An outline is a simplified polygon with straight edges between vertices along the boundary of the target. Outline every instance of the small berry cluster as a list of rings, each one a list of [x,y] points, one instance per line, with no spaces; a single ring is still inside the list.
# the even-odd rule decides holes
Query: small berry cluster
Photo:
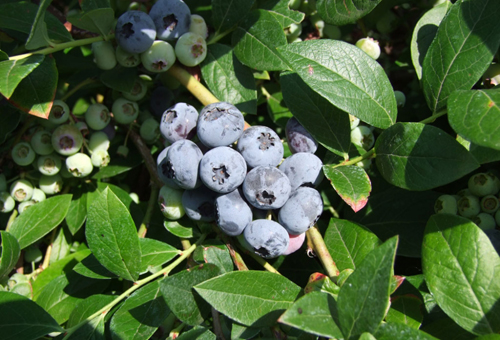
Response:
[[[226,102],[218,102],[204,107],[199,114],[195,108],[185,103],[178,103],[165,111],[161,119],[160,128],[162,135],[170,144],[157,157],[157,167],[159,175],[165,184],[160,191],[158,201],[162,212],[167,219],[176,220],[185,215],[195,221],[210,222],[215,221],[220,229],[229,236],[237,236],[246,248],[265,258],[271,258],[292,253],[301,247],[307,230],[316,223],[323,210],[321,194],[315,188],[323,178],[322,161],[314,154],[318,144],[294,117],[287,122],[286,135],[292,155],[283,160],[284,150],[283,144],[277,133],[268,127],[259,125],[246,128],[243,114],[233,105]],[[196,136],[198,143],[191,141]]]

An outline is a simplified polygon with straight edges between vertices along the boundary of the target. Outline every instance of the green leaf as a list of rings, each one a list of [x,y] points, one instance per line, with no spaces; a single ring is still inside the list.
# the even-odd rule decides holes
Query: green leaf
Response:
[[[84,259],[73,268],[74,271],[79,274],[86,277],[96,279],[107,279],[116,278],[117,276],[108,270],[97,260],[93,254],[91,254]]]
[[[141,259],[141,253],[139,241],[136,228],[127,208],[109,188],[106,188],[92,204],[88,210],[88,214],[86,228],[86,238],[90,249],[100,263],[110,271],[125,279],[132,281],[137,280],[140,271]]]
[[[283,28],[289,27],[292,23],[299,24],[304,20],[305,14],[301,12],[289,9],[289,0],[269,0],[260,5],[260,8],[267,10],[275,17]]]
[[[267,107],[268,113],[272,121],[278,126],[284,129],[289,118],[293,117],[293,115],[287,107],[284,101],[282,92],[275,92],[267,97]]]
[[[457,90],[470,90],[489,66],[500,45],[500,22],[497,17],[500,12],[500,3],[496,0],[457,0],[442,21],[435,37],[428,50],[423,62],[422,79],[423,90],[427,103],[431,110],[435,112],[446,106],[446,102],[451,93]]]
[[[380,0],[344,0],[340,1],[336,0],[318,0],[316,6],[318,12],[323,20],[327,23],[340,26],[355,22],[369,13],[382,1]]]
[[[308,86],[296,73],[289,72],[285,72],[280,74],[280,80],[283,93],[283,97],[287,106],[294,116],[307,131],[321,144],[334,153],[342,157],[347,158],[350,142],[350,125],[348,113],[338,109]]]
[[[5,105],[0,105],[0,109],[2,113],[0,116],[0,145],[7,140],[11,133],[15,130],[19,123],[21,119],[21,113],[16,109],[15,109],[6,103]]]
[[[419,329],[422,323],[423,319],[422,309],[421,308],[423,303],[420,299],[415,296],[411,295],[406,295],[402,296],[396,296],[391,299],[391,306],[388,312],[385,320],[389,323],[400,323],[405,324],[410,327],[415,329]]]
[[[104,72],[100,75],[100,79],[103,84],[110,88],[118,91],[127,93],[131,92],[135,83],[137,79],[137,68],[129,68],[118,66],[110,70]]]
[[[235,54],[242,63],[257,70],[277,71],[288,69],[288,67],[276,50],[276,47],[286,45],[287,41],[282,27],[272,14],[264,10],[254,10],[247,15],[232,34],[232,43]]]
[[[210,312],[210,307],[198,296],[193,294],[192,288],[196,285],[216,276],[220,274],[220,269],[216,265],[210,264],[203,264],[167,277],[160,281],[160,289],[167,304],[173,314],[183,322],[189,325],[194,326],[202,323]]]
[[[183,222],[185,221],[188,223],[184,223],[182,224],[187,224],[189,226],[185,226],[181,225],[178,221],[171,221],[165,220],[164,223],[164,227],[172,234],[180,238],[193,238],[194,236],[197,232],[195,229],[194,223],[193,223],[189,220],[184,219]]]
[[[201,65],[201,70],[203,79],[214,95],[221,101],[229,102],[245,113],[257,114],[257,94],[255,82],[252,71],[248,68],[240,63],[229,46],[220,44],[213,44],[208,46],[207,56]]]
[[[82,227],[87,217],[87,193],[83,191],[81,187],[79,187],[72,190],[73,194],[68,213],[65,219],[65,221],[72,235],[75,235],[78,230]]]
[[[437,214],[430,218],[426,228],[422,250],[422,267],[428,288],[444,312],[463,328],[472,333],[478,335],[500,332],[500,306],[498,302],[500,298],[500,257],[483,231],[469,220],[460,216],[444,214]]]
[[[228,249],[224,245],[224,249],[214,246],[207,246],[209,247],[204,247],[203,252],[204,261],[207,263],[211,263],[219,267],[221,274],[227,273],[228,272],[233,271],[234,267],[232,259]]]
[[[377,236],[363,226],[357,224],[347,220],[331,219],[324,236],[324,240],[328,250],[337,266],[340,271],[347,269],[354,269],[358,266],[368,253],[380,245],[381,243]]]
[[[208,329],[204,327],[200,326],[196,326],[190,330],[186,332],[183,332],[180,336],[175,339],[179,340],[216,340],[217,338],[215,334],[214,334]]]
[[[339,324],[346,339],[367,332],[373,333],[379,326],[384,318],[389,305],[390,286],[397,244],[397,237],[393,237],[374,250],[367,254],[355,271],[351,274],[341,288],[338,297],[337,301],[339,317]]]
[[[98,8],[89,11],[72,15],[67,18],[68,21],[75,26],[81,29],[100,34],[101,35],[106,35],[113,29],[114,17],[114,13],[113,9],[109,8]]]
[[[70,273],[61,275],[47,284],[40,294],[36,299],[36,303],[43,308],[60,324],[67,321],[71,312],[81,300],[91,295],[101,293],[105,290],[109,282],[102,280],[95,280],[70,272]]]
[[[50,254],[50,258],[49,263],[53,263],[65,257],[70,253],[71,245],[71,236],[69,232],[66,228],[61,227],[57,232],[57,234],[52,244],[52,250]]]
[[[54,59],[51,57],[45,57],[42,63],[21,81],[17,86],[9,101],[15,106],[21,110],[30,114],[44,118],[47,118],[50,112],[55,95],[58,79],[58,71],[56,67]]]
[[[459,134],[477,145],[500,150],[500,89],[492,89],[490,90],[456,91],[451,94],[448,101],[448,117],[450,124],[455,131]]]
[[[442,20],[450,8],[452,3],[447,0],[443,3],[434,7],[428,11],[422,16],[413,29],[413,33],[410,45],[411,49],[411,58],[418,78],[422,79],[422,65],[428,49],[436,35],[439,26]]]
[[[23,249],[37,241],[47,234],[60,224],[64,219],[68,211],[72,195],[59,195],[47,199],[32,206],[26,211],[15,219],[9,231],[18,240],[20,248]]]
[[[0,329],[2,333],[2,339],[7,340],[26,340],[37,339],[52,332],[62,332],[63,330],[53,318],[44,309],[34,302],[24,296],[10,292],[0,291],[0,304],[3,308],[0,308]]]
[[[405,189],[419,191],[428,190],[452,182],[477,169],[479,165],[472,155],[452,137],[439,128],[421,123],[398,123],[384,132],[377,138],[375,146],[377,156],[376,165],[385,180],[394,185]]]
[[[248,13],[251,9],[255,0],[236,0],[232,1],[220,0],[212,0],[212,21],[214,24],[217,33],[222,33],[234,27],[238,22],[244,18],[244,14],[243,16],[242,13]]]
[[[140,238],[139,241],[141,249],[142,256],[141,261],[141,273],[145,272],[151,267],[162,265],[166,263],[174,258],[182,252],[166,243],[156,240],[148,238]]]
[[[105,331],[105,315],[104,313],[90,320],[86,321],[74,331],[64,337],[64,340],[106,340],[104,335]]]
[[[277,321],[309,333],[324,337],[338,339],[343,337],[341,330],[337,324],[338,320],[337,304],[332,295],[327,293],[315,292],[311,292],[300,298],[289,308],[285,312]]]
[[[416,329],[412,328],[408,325],[397,323],[382,323],[375,334],[376,339],[379,340],[407,339],[418,340],[439,340],[433,337],[426,333]]]
[[[83,11],[89,11],[100,8],[106,8],[110,7],[110,1],[108,0],[80,0],[80,5]]]
[[[468,332],[455,323],[451,318],[447,317],[441,317],[435,321],[425,325],[421,329],[422,331],[428,334],[433,336],[438,339],[445,339],[449,338],[453,340],[465,340],[478,339],[474,335]],[[436,309],[439,309],[440,313],[444,314],[440,308],[436,306]]]
[[[321,39],[294,43],[277,49],[281,55],[306,84],[338,108],[355,116],[361,120],[373,126],[383,129],[387,128],[395,123],[397,114],[396,102],[392,86],[384,70],[379,63],[354,45],[341,41],[326,39]]]
[[[8,99],[9,99],[20,82],[43,62],[45,55],[36,54],[26,58],[17,60],[8,60],[0,62],[0,92]]]
[[[16,238],[6,231],[0,231],[1,241],[1,247],[0,270],[0,280],[11,272],[18,260],[20,255],[20,247],[18,242]]]
[[[480,146],[479,146],[475,144],[471,144],[470,147],[470,152],[474,157],[480,164],[488,163],[500,160],[500,151],[498,150],[493,149]]]
[[[37,11],[34,22],[32,23],[31,28],[27,41],[25,45],[26,49],[31,50],[40,48],[45,47],[50,45],[50,39],[48,33],[47,26],[45,22],[45,13],[47,9],[50,4],[51,0],[42,0],[39,5]]]
[[[160,291],[160,287],[158,281],[154,281],[133,293],[121,306],[114,314],[110,323],[110,327],[112,338],[118,340],[122,339],[133,340],[149,339],[167,317],[170,311]]]
[[[339,196],[356,212],[362,209],[367,204],[371,189],[371,184],[370,179],[364,169],[358,166],[345,166],[335,167],[332,165],[324,165],[323,170],[326,177],[330,180],[331,184]]]
[[[293,283],[283,276],[269,272],[257,271],[233,271],[202,283],[196,286],[195,289],[206,301],[218,311],[232,319],[246,326],[262,327],[272,325],[285,310],[290,308],[300,293],[300,287]]]
[[[110,303],[118,297],[113,295],[98,294],[94,294],[83,300],[78,303],[75,308],[71,313],[69,318],[66,324],[66,328],[71,328],[79,324],[86,319],[96,312]]]

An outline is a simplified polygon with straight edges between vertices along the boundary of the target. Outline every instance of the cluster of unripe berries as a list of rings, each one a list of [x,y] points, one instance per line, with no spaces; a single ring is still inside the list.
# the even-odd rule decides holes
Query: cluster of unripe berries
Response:
[[[166,219],[175,220],[185,215],[195,221],[210,222],[214,221],[223,232],[231,236],[239,236],[240,241],[251,251],[265,258],[272,258],[298,250],[304,241],[306,231],[313,226],[323,211],[323,202],[320,194],[315,188],[323,178],[322,162],[315,154],[317,143],[295,118],[290,119],[286,127],[288,145],[292,155],[283,160],[284,150],[283,143],[275,131],[265,126],[253,126],[246,128],[243,114],[233,105],[226,102],[218,102],[204,107],[199,114],[195,108],[185,103],[178,103],[164,112],[160,125],[162,135],[170,144],[157,157],[158,174],[165,184],[160,190],[158,202]],[[197,139],[197,143],[192,141],[193,136]]]
[[[188,6],[181,0],[159,0],[152,7],[149,14],[138,10],[130,10],[121,15],[117,21],[115,31],[116,41],[118,45],[116,50],[110,41],[106,41],[94,43],[92,47],[96,64],[102,69],[107,70],[112,69],[118,64],[124,67],[136,67],[142,63],[143,67],[150,72],[158,73],[167,71],[177,60],[183,65],[192,67],[198,65],[205,59],[207,52],[207,45],[205,40],[208,35],[207,25],[202,17],[198,15],[192,15]]]

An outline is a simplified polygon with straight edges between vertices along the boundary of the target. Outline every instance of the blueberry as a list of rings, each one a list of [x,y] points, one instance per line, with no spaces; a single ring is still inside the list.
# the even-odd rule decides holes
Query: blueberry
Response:
[[[15,201],[9,193],[5,191],[1,191],[3,192],[0,192],[0,212],[6,213],[10,212],[14,209],[16,204]]]
[[[24,179],[19,179],[21,180],[17,180],[11,184],[10,189],[10,194],[17,202],[21,202],[30,200],[32,198],[33,192],[33,185],[28,180]]]
[[[208,33],[208,28],[206,23],[203,17],[199,15],[195,14],[191,14],[191,23],[189,28],[189,32],[197,33],[205,39],[207,39],[209,34]]]
[[[180,37],[177,42],[175,46],[175,52],[176,56],[180,63],[184,65],[189,67],[193,67],[199,64],[206,58],[207,52],[207,45],[205,39],[200,35],[196,33],[191,32],[187,32]]]
[[[59,173],[58,174],[51,176],[42,175],[40,178],[39,183],[39,188],[47,195],[53,195],[59,193],[63,188],[63,180]]]
[[[435,213],[440,213],[457,214],[457,201],[455,197],[451,195],[442,195],[437,198],[437,199],[434,205],[434,209]]]
[[[51,140],[52,136],[51,133],[45,130],[38,130],[32,137],[30,143],[34,151],[39,155],[46,155],[51,154],[54,150]]]
[[[169,166],[167,165],[167,161],[166,157],[168,150],[171,147],[169,146],[167,147],[161,151],[157,158],[157,171],[159,176],[163,183],[164,183],[168,186],[174,189],[180,189],[180,186],[176,184],[173,178],[169,177]]]
[[[174,40],[179,38],[184,33],[188,32],[191,22],[191,13],[189,7],[181,0],[158,0],[152,7],[149,13],[149,15],[152,19],[156,28],[157,38],[163,40]]]
[[[175,53],[174,48],[170,43],[160,40],[156,40],[153,45],[141,54],[141,61],[145,69],[151,72],[155,73],[159,73],[167,71],[176,61],[176,57]]]
[[[70,114],[70,110],[67,104],[64,102],[60,100],[55,100],[53,103],[49,116],[49,121],[55,124],[60,124],[64,123],[69,120]]]
[[[91,151],[96,151],[100,149],[103,150],[108,150],[110,146],[110,141],[108,136],[105,132],[101,131],[98,131],[91,134],[88,142],[88,146]]]
[[[215,220],[215,201],[217,194],[213,191],[209,189],[202,185],[202,186],[192,190],[185,190],[182,196],[182,205],[184,209],[187,216],[191,219],[195,221],[211,222]]]
[[[375,138],[373,134],[373,133],[369,127],[364,125],[361,125],[356,127],[351,130],[351,143],[363,148],[363,149],[368,150],[373,146],[375,142]]]
[[[117,61],[121,66],[126,67],[133,67],[137,66],[141,63],[140,56],[138,53],[129,53],[119,46],[116,49],[115,56]]]
[[[129,124],[133,122],[137,118],[139,114],[139,108],[137,103],[133,101],[128,100],[122,97],[115,100],[112,106],[112,111],[116,122],[120,124]]]
[[[306,233],[301,233],[303,234],[295,235],[289,235],[289,245],[287,249],[283,254],[284,255],[288,255],[295,252],[296,251],[301,248],[304,242],[306,237]]]
[[[97,67],[103,70],[110,70],[114,68],[117,63],[115,51],[114,47],[110,41],[101,41],[92,43],[92,50],[94,57],[94,62],[96,63]]]
[[[40,156],[37,160],[37,167],[40,172],[41,173],[45,175],[49,176],[57,174],[60,170],[62,165],[60,157],[54,153],[51,154],[42,156]]]
[[[127,11],[118,18],[115,30],[115,37],[119,46],[125,51],[132,54],[137,54],[145,51],[154,43],[156,36],[156,30],[154,22],[148,14],[140,11]]]
[[[83,137],[80,131],[76,126],[72,125],[59,125],[53,132],[51,138],[53,149],[57,152],[62,155],[67,156],[77,153],[83,145]]]
[[[36,153],[28,142],[20,142],[15,145],[14,146],[11,151],[11,156],[12,158],[15,163],[21,166],[26,166],[30,164],[34,161],[36,157]]]
[[[88,126],[94,130],[101,130],[105,128],[109,123],[111,119],[110,113],[108,109],[105,105],[98,103],[90,104],[85,114],[85,120]]]
[[[282,161],[284,150],[281,140],[275,131],[267,127],[255,125],[245,130],[239,139],[237,145],[237,149],[245,159],[249,167],[253,168],[259,166],[277,166]]]
[[[251,209],[242,197],[240,192],[238,189],[228,193],[217,197],[215,201],[216,215],[216,222],[220,229],[225,233],[231,236],[236,236],[241,234],[245,228],[252,220],[252,213]]]
[[[179,102],[165,111],[162,116],[160,126],[160,130],[162,135],[168,142],[173,143],[176,141],[184,139],[190,139],[195,135],[198,116],[197,110],[192,106],[186,103]]]
[[[279,169],[285,173],[289,179],[293,191],[299,187],[304,186],[316,187],[324,177],[322,169],[323,164],[321,160],[316,156],[314,154],[301,152],[292,155],[288,157],[280,164]]]
[[[289,148],[292,153],[305,152],[311,153],[315,153],[319,144],[316,141],[304,127],[293,117],[288,120],[286,125],[285,130]]]
[[[219,193],[228,193],[233,191],[243,183],[247,172],[247,167],[244,158],[236,151],[229,147],[217,147],[207,152],[200,161],[199,172],[201,181],[209,188]]]
[[[134,101],[139,101],[145,97],[147,90],[147,84],[142,78],[138,77],[137,78],[131,91],[129,92],[122,92],[123,97],[129,100]]]
[[[149,107],[154,116],[161,117],[165,111],[170,107],[174,99],[174,95],[171,90],[163,86],[157,86],[152,92],[150,98],[150,105]]]
[[[94,151],[91,156],[91,162],[94,167],[99,167],[97,168],[105,167],[109,164],[110,160],[110,156],[107,150],[101,149],[97,149],[99,150]]]
[[[91,159],[87,154],[83,153],[76,153],[66,158],[66,166],[69,172],[74,176],[79,178],[84,177],[90,174],[93,170],[93,165]]]
[[[172,144],[169,149],[166,156],[166,169],[164,173],[167,178],[171,179],[180,187],[184,189],[193,189],[200,186],[201,182],[198,174],[200,161],[203,155],[198,146],[193,142],[189,140],[181,140]]]
[[[457,201],[457,206],[458,214],[464,217],[468,218],[472,218],[481,212],[480,202],[478,198],[476,196],[472,195],[466,195],[462,197]]]
[[[247,175],[243,183],[243,192],[248,202],[253,206],[260,209],[277,209],[282,207],[288,199],[291,192],[291,186],[288,177],[280,170],[274,167],[268,167],[260,166],[251,170]]]
[[[323,210],[323,204],[321,196],[317,190],[307,187],[300,187],[290,197],[280,210],[278,216],[279,223],[292,235],[297,235],[303,233],[316,223],[320,216]]]
[[[209,147],[227,146],[235,142],[242,135],[244,127],[244,118],[241,112],[232,104],[225,102],[220,102],[206,105],[200,112],[197,124],[197,135],[202,143]]]
[[[255,220],[248,224],[243,233],[245,239],[253,249],[255,253],[262,257],[267,259],[274,258],[283,254],[287,250],[289,243],[289,236],[285,229],[278,223],[271,220],[260,219],[262,220]]]
[[[483,173],[477,173],[470,177],[468,183],[468,188],[474,196],[475,195],[481,197],[488,195],[495,195],[499,190],[494,178],[491,174]]]
[[[157,120],[152,117],[148,118],[142,122],[140,129],[140,134],[141,138],[148,144],[151,144],[155,142],[159,139],[160,135],[160,125],[157,121]]]
[[[174,189],[168,186],[164,186],[159,190],[158,202],[160,209],[164,216],[166,218],[170,220],[177,220],[184,216],[185,211],[182,205],[182,200],[183,190]]]
[[[371,57],[376,60],[380,57],[381,51],[379,44],[380,43],[372,38],[366,37],[368,38],[362,38],[357,41],[355,45],[366,53]]]

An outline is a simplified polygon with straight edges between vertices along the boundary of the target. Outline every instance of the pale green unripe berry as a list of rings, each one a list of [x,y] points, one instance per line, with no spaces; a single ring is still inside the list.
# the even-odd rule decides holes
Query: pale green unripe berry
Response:
[[[128,156],[129,150],[125,145],[120,145],[117,149],[117,154],[125,158]]]
[[[19,214],[21,214],[25,211],[30,207],[33,205],[37,204],[36,203],[34,200],[31,200],[22,202],[18,205],[18,209],[17,209]]]
[[[6,191],[7,189],[7,183],[6,178],[4,174],[0,174],[0,192]]]
[[[351,143],[352,143],[361,147],[366,150],[368,150],[374,145],[375,139],[375,138],[370,128],[366,126],[362,125],[351,130]]]
[[[11,184],[10,190],[10,194],[17,202],[21,202],[30,200],[32,198],[33,192],[33,185],[28,180],[24,179],[19,179],[21,180],[17,180]]]
[[[92,172],[93,168],[92,162],[90,158],[87,154],[83,153],[77,153],[66,158],[66,166],[69,172],[75,177],[81,178],[87,176]]]
[[[289,1],[288,5],[290,9],[294,10],[298,10],[300,7],[302,3],[302,0],[289,0]]]
[[[475,195],[481,197],[488,195],[494,195],[498,192],[498,188],[496,183],[493,177],[485,173],[477,173],[470,177],[468,183],[468,188],[474,196]]]
[[[159,138],[161,133],[160,130],[160,126],[158,122],[153,118],[150,118],[145,120],[142,124],[140,128],[140,134],[141,138],[143,138],[146,143],[153,143]]]
[[[81,133],[77,127],[73,125],[65,124],[67,125],[61,125],[56,128],[52,134],[51,142],[53,147],[56,152],[62,155],[67,156],[77,153],[83,145],[83,137]]]
[[[133,122],[137,118],[139,114],[139,108],[137,103],[133,101],[128,100],[124,98],[119,98],[114,101],[112,107],[112,111],[116,122],[122,124],[129,124]]]
[[[457,215],[457,201],[454,196],[450,195],[441,195],[436,201],[434,207],[435,214],[436,213],[444,213]]]
[[[158,202],[160,207],[161,212],[163,213],[164,217],[170,220],[177,220],[181,218],[185,213],[184,209],[182,205],[182,198],[183,190],[174,189],[170,187],[165,185],[160,190],[158,198]]]
[[[75,123],[75,125],[79,130],[84,138],[87,134],[88,136],[89,130],[88,126],[85,122],[81,121],[78,121],[80,122]]]
[[[47,195],[53,195],[58,193],[62,191],[63,185],[63,180],[60,174],[55,174],[57,175],[51,176],[42,175],[39,181],[38,187]]]
[[[60,100],[55,100],[53,103],[51,110],[48,117],[49,121],[55,124],[60,124],[64,123],[69,120],[70,114],[70,110],[67,104],[64,102]]]
[[[144,52],[140,55],[143,66],[150,72],[158,73],[167,71],[176,61],[176,54],[172,45],[165,41],[160,40],[156,40],[149,49]]]
[[[195,14],[191,14],[191,23],[189,28],[189,32],[192,32],[198,34],[204,38],[205,40],[208,36],[208,28],[204,18],[199,15]]]
[[[349,113],[350,125],[351,130],[352,130],[358,126],[360,122],[360,119],[350,114]]]
[[[197,65],[201,63],[206,57],[207,53],[207,46],[205,40],[202,36],[192,32],[187,32],[180,37],[177,42],[175,46],[175,54],[180,63],[186,66],[192,67]]]
[[[289,42],[293,41],[297,38],[299,37],[302,32],[302,26],[299,22],[299,24],[292,23],[289,27],[285,28],[285,33],[286,37]]]
[[[32,137],[30,143],[34,151],[39,155],[46,155],[51,154],[54,150],[51,140],[53,135],[49,132],[45,130],[38,130]]]
[[[138,66],[141,63],[140,54],[130,53],[124,50],[119,46],[118,46],[116,50],[115,56],[117,61],[121,66],[126,67],[134,67]]]
[[[491,214],[496,212],[499,208],[500,206],[500,202],[498,198],[494,195],[486,195],[488,196],[484,196],[481,200],[481,209],[483,212]]]
[[[2,191],[1,193],[0,191],[0,212],[7,213],[12,211],[15,207],[16,202],[15,201],[13,197],[7,192],[6,191]]]
[[[104,167],[108,165],[110,161],[110,157],[108,151],[102,149],[98,149],[92,153],[91,158],[92,165],[99,168]]]
[[[135,202],[133,203],[139,204],[140,202],[139,197],[137,193],[132,192],[130,193],[129,194],[130,198]]]
[[[94,130],[102,130],[110,123],[111,119],[110,113],[108,109],[105,105],[98,103],[90,104],[85,114],[85,119],[88,126]]]
[[[36,203],[44,201],[46,199],[46,195],[42,190],[38,188],[34,188],[33,193],[31,200],[35,202]]]
[[[15,163],[21,166],[26,166],[30,164],[35,160],[36,154],[29,143],[25,142],[19,142],[12,148],[11,153],[12,158]]]
[[[468,218],[472,218],[480,213],[481,211],[479,199],[476,196],[472,195],[465,195],[458,200],[457,204],[458,210],[458,214],[464,217]]]
[[[480,213],[475,217],[473,218],[473,222],[481,229],[484,231],[492,229],[495,229],[496,225],[496,223],[495,219],[492,215],[482,212],[484,213]]]
[[[56,174],[60,171],[62,163],[60,157],[54,153],[52,153],[52,154],[44,156],[40,156],[37,161],[38,170],[43,174],[49,176],[51,176]]]
[[[137,78],[135,82],[131,92],[128,93],[124,92],[122,93],[123,97],[129,100],[134,101],[139,101],[144,98],[147,92],[147,88],[146,84],[141,78]]]
[[[115,49],[110,41],[101,41],[92,43],[92,49],[94,56],[94,61],[99,68],[105,70],[111,70],[116,66],[117,62],[115,54]]]
[[[377,41],[372,38],[363,38],[361,39],[360,39],[356,42],[356,46],[362,50],[375,60],[379,58],[381,53],[380,48],[378,41]]]
[[[404,93],[400,91],[394,91],[394,94],[396,99],[397,107],[404,107],[405,103],[406,103],[406,97]]]
[[[110,143],[109,138],[107,134],[101,131],[98,131],[91,134],[88,145],[91,151],[96,152],[94,151],[101,150],[105,150],[105,151],[109,150]]]
[[[323,29],[323,33],[324,37],[335,40],[340,40],[342,35],[341,36],[341,31],[339,27],[334,25],[329,24],[325,24],[324,28]]]

